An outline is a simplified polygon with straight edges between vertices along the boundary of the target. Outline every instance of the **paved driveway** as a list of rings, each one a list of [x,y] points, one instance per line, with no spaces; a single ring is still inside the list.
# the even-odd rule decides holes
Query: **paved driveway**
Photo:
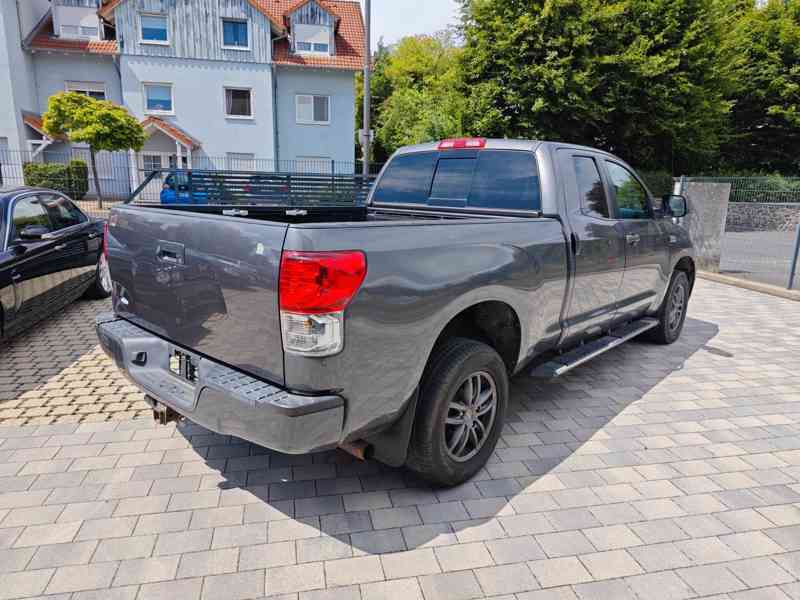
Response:
[[[401,472],[355,461],[339,452],[300,457],[283,456],[191,425],[158,428],[148,419],[135,419],[139,401],[97,352],[84,320],[103,305],[83,304],[2,351],[3,407],[43,390],[44,406],[94,406],[93,412],[66,415],[83,422],[0,426],[0,599],[43,595],[60,599],[243,599],[274,595],[299,600],[516,598],[520,600],[729,598],[733,599],[800,598],[800,304],[703,281],[698,284],[683,339],[669,348],[630,343],[552,384],[541,385],[521,377],[515,381],[511,419],[491,464],[474,481],[453,490],[429,490]],[[90,396],[100,403],[108,394],[129,405],[116,413],[98,404],[73,401]],[[6,417],[57,421],[62,417],[48,408],[46,415]]]

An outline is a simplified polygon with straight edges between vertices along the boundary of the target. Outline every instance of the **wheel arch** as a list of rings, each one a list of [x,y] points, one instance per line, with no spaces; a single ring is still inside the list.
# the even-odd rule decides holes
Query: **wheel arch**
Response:
[[[685,272],[689,280],[690,288],[690,294],[693,289],[696,277],[696,266],[694,260],[689,256],[684,256],[679,259],[672,270]]]
[[[451,317],[440,332],[429,353],[427,364],[434,353],[444,342],[455,337],[469,338],[484,342],[496,350],[503,360],[509,373],[513,373],[519,361],[522,339],[522,327],[518,312],[509,304],[501,300],[485,300],[470,305]]]

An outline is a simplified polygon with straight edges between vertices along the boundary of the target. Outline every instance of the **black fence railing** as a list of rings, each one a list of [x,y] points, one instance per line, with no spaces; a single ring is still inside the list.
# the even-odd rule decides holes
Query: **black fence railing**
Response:
[[[145,173],[143,181],[127,201],[138,204],[189,205],[233,205],[294,206],[313,206],[332,205],[355,206],[364,205],[374,178],[351,174],[347,175],[332,173],[296,173],[207,170],[155,170]]]

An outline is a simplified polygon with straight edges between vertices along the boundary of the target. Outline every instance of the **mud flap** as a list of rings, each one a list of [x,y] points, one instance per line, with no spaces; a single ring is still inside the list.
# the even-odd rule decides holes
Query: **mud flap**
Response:
[[[419,396],[419,388],[416,388],[408,402],[404,411],[398,420],[388,429],[364,440],[373,447],[373,458],[384,464],[393,467],[401,467],[405,464],[411,435],[413,428]]]

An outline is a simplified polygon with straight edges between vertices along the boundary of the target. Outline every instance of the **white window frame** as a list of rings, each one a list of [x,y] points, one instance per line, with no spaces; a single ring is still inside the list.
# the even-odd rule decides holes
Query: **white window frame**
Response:
[[[253,92],[253,88],[249,87],[227,85],[223,87],[223,111],[224,109],[226,119],[239,120],[255,120],[255,96]],[[229,90],[248,91],[250,95],[250,103],[251,115],[232,115],[227,113],[227,91]]]
[[[86,94],[86,92],[94,92],[96,93],[102,91],[104,96],[104,100],[108,100],[108,90],[105,82],[75,81],[65,81],[65,90],[68,92],[73,92]]]
[[[328,51],[319,51],[314,49],[314,46],[319,42],[309,42],[305,40],[301,40],[297,39],[297,35],[295,32],[294,49],[295,54],[325,56],[333,56],[332,45],[330,40],[333,28],[325,25],[315,25],[314,27],[324,28],[328,30],[328,39],[325,43],[328,47]],[[297,46],[301,43],[307,43],[311,45],[311,50],[302,50]]]
[[[251,24],[249,19],[230,17],[220,17],[220,38],[222,42],[222,49],[237,51],[243,51],[247,52],[251,50],[252,31]],[[224,21],[230,21],[234,22],[245,23],[247,28],[247,46],[233,46],[225,45],[224,40]]]
[[[295,97],[295,101],[296,123],[302,125],[307,125],[328,126],[331,124],[332,108],[332,96],[324,94],[302,93],[298,93]],[[328,121],[317,121],[313,120],[313,112],[314,98],[321,97],[327,98],[328,102]],[[299,112],[299,99],[302,97],[312,97],[312,120],[301,119]]]
[[[172,83],[168,82],[153,82],[150,81],[142,83],[142,92],[144,113],[154,115],[175,115],[175,104],[174,87]],[[152,110],[148,109],[148,101],[147,90],[148,86],[162,86],[170,88],[170,95],[172,110],[170,111]]]
[[[170,46],[171,44],[170,20],[167,14],[159,13],[149,13],[145,12],[143,13],[139,13],[138,20],[139,42],[142,44],[164,46]],[[143,34],[142,17],[152,17],[163,18],[166,23],[166,31],[167,39],[166,41],[156,40],[147,40],[143,38]]]

